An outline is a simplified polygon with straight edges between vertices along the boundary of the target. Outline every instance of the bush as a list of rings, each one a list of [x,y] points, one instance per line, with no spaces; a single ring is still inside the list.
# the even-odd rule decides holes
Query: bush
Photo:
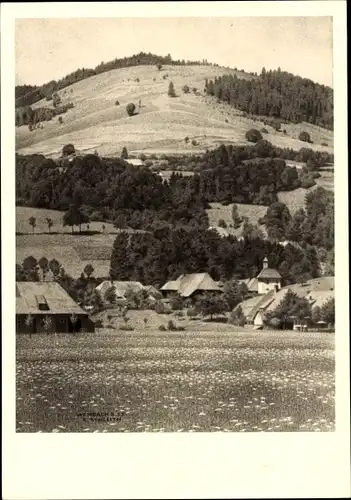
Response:
[[[308,132],[304,131],[302,131],[299,135],[299,140],[305,142],[312,143],[311,138]]]
[[[175,316],[179,318],[183,318],[184,316],[184,312],[181,310],[179,310],[175,312]]]
[[[135,112],[136,107],[135,107],[134,103],[129,103],[128,105],[127,103],[126,109],[127,113],[129,116],[133,116]]]
[[[198,315],[197,312],[195,308],[189,308],[187,311],[187,316],[190,318],[194,318]]]
[[[305,175],[301,180],[301,187],[305,189],[307,189],[315,185],[316,184],[314,180],[312,175]]]
[[[163,314],[165,310],[165,306],[163,302],[159,301],[155,303],[155,305],[154,309],[157,314]]]
[[[286,136],[287,132],[286,129],[283,129],[283,134],[285,134]]]
[[[181,310],[183,307],[183,301],[181,297],[177,294],[171,297],[170,303],[172,310],[177,311]]]
[[[184,331],[186,327],[178,326],[171,320],[169,322],[168,320],[167,329],[170,331]]]
[[[259,130],[255,129],[250,129],[250,130],[246,132],[246,138],[249,142],[253,142],[255,143],[261,140],[262,140],[262,135]]]
[[[166,329],[165,325],[161,324],[159,327],[159,331],[167,331],[167,327]]]
[[[265,128],[261,128],[260,132],[264,134],[268,134],[268,130]]]
[[[189,93],[190,91],[190,89],[188,85],[184,85],[182,88],[183,92],[185,93]]]
[[[64,123],[63,122],[63,120],[61,116],[58,118],[59,125],[60,124]]]
[[[272,328],[277,328],[281,325],[281,321],[278,317],[275,317],[271,318],[269,322],[269,326],[274,327]]]
[[[64,146],[62,150],[62,156],[67,156],[75,153],[75,148],[73,144],[68,144]]]
[[[120,326],[120,330],[125,331],[134,331],[134,328],[132,326],[128,325],[124,324],[126,325],[122,325]]]
[[[241,306],[239,306],[231,312],[229,320],[230,323],[235,325],[238,326],[244,326],[246,322],[246,320],[242,310]]]
[[[321,145],[325,147],[328,147],[328,144],[326,142],[322,142]]]
[[[184,140],[187,144],[188,143],[190,139],[189,139],[188,135],[187,138],[186,136]]]
[[[227,228],[227,225],[224,219],[220,219],[218,223],[218,226],[222,228]]]
[[[173,82],[171,81],[169,84],[168,92],[168,96],[171,97],[176,97],[176,95]]]
[[[115,105],[118,106],[120,105],[119,101],[117,100],[116,99]]]
[[[196,146],[198,144],[196,140],[194,138],[191,142],[193,146]]]

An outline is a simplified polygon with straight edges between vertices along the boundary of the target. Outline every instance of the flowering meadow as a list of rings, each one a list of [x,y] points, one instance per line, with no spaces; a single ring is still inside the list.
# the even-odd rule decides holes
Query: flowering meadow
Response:
[[[320,333],[278,332],[155,332],[146,330],[137,332],[105,332],[80,336],[56,335],[17,336],[16,385],[17,411],[16,432],[221,432],[334,431],[334,335]]]

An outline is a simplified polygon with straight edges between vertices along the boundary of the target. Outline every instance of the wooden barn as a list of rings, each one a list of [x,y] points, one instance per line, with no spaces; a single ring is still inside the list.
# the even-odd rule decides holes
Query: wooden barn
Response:
[[[209,292],[221,294],[223,290],[218,283],[214,281],[208,273],[194,273],[192,274],[184,274],[179,276],[177,280],[167,282],[161,289],[164,297],[169,298],[173,295],[178,293],[182,297],[186,298],[190,297],[195,298],[196,296],[200,296],[205,292]]]
[[[88,316],[87,312],[83,311],[60,285],[56,282],[16,282],[16,333],[65,333],[94,332],[95,326]]]

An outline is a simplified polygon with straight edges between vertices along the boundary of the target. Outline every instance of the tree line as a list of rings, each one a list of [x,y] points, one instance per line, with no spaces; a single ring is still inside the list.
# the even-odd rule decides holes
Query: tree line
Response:
[[[161,286],[169,280],[175,279],[181,274],[201,272],[207,272],[216,280],[244,279],[257,276],[262,268],[262,263],[265,256],[269,254],[269,264],[280,272],[286,285],[320,276],[319,264],[315,248],[307,245],[302,249],[289,244],[284,247],[275,242],[258,238],[245,238],[241,240],[233,236],[221,238],[215,230],[209,230],[163,227],[155,230],[151,233],[140,233],[130,234],[122,232],[116,236],[111,256],[110,277],[117,280],[135,280],[147,284]]]
[[[304,121],[333,130],[333,89],[327,86],[316,83],[309,79],[299,77],[281,70],[267,71],[263,68],[261,74],[257,77],[249,79],[241,79],[235,75],[226,75],[205,81],[205,89],[207,94],[227,103],[251,115],[272,117],[290,122],[297,123]]]
[[[90,220],[115,221],[121,216],[127,219],[127,225],[136,228],[145,223],[145,218],[177,221],[181,220],[186,224],[195,218],[202,226],[207,224],[205,209],[211,201],[221,202],[254,203],[268,206],[277,200],[278,191],[293,190],[302,184],[295,167],[288,167],[282,158],[276,157],[254,158],[256,154],[263,155],[268,154],[259,149],[262,145],[257,145],[243,149],[223,146],[204,155],[194,176],[184,177],[180,174],[173,174],[167,182],[148,167],[133,167],[120,158],[102,158],[92,154],[56,162],[41,155],[16,155],[16,205],[63,210],[68,210],[71,204],[78,207],[89,216]]]

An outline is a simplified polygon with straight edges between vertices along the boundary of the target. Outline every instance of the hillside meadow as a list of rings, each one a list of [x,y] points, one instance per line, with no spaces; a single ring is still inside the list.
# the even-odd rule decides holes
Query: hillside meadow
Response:
[[[72,143],[82,152],[96,152],[103,155],[119,155],[123,146],[127,147],[128,151],[134,154],[169,153],[199,153],[222,144],[246,144],[245,132],[251,128],[266,128],[268,133],[263,136],[274,145],[298,150],[306,144],[297,139],[302,129],[310,133],[313,143],[308,147],[333,152],[333,133],[311,124],[282,124],[282,129],[286,129],[286,135],[260,122],[244,117],[241,112],[226,104],[217,102],[215,98],[206,96],[204,92],[205,79],[236,72],[226,68],[206,66],[164,66],[161,72],[155,66],[138,66],[114,70],[91,77],[74,84],[59,92],[63,105],[72,102],[75,106],[62,116],[64,122],[60,125],[57,118],[44,123],[44,128],[30,132],[26,126],[16,128],[16,151],[23,154],[38,153],[53,157],[59,156],[64,144]],[[126,106],[130,101],[136,104],[136,114],[131,117],[126,114]],[[174,83],[177,97],[171,98],[167,95],[169,80]],[[181,89],[185,84],[192,88],[196,87],[199,95],[192,93],[184,94]],[[51,106],[47,101],[40,101],[32,107]],[[245,73],[237,73],[240,78],[249,78]],[[190,141],[186,144],[185,137],[189,137]],[[118,99],[119,105],[115,104]]]

